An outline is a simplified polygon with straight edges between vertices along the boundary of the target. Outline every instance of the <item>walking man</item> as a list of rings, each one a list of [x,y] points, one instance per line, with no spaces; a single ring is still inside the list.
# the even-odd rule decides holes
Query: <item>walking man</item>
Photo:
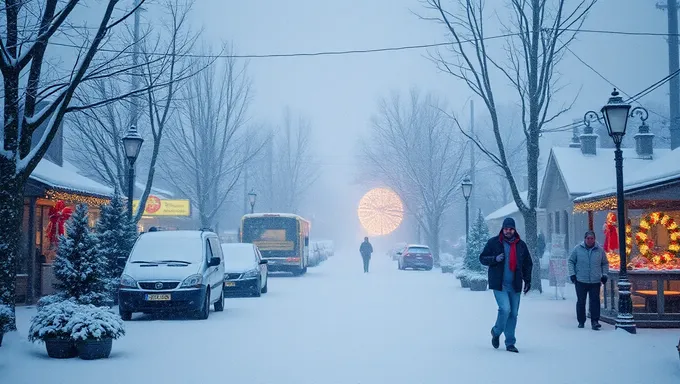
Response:
[[[575,284],[577,299],[576,309],[578,324],[578,328],[583,328],[586,320],[586,313],[585,308],[586,296],[589,296],[589,306],[591,318],[591,325],[593,330],[598,330],[602,327],[599,323],[600,313],[600,285],[607,282],[607,272],[609,267],[608,260],[603,248],[596,242],[595,233],[592,231],[587,231],[583,242],[577,245],[573,250],[568,260],[568,268],[571,281]]]
[[[481,263],[488,267],[488,280],[489,286],[492,290],[498,306],[498,313],[496,322],[491,331],[493,348],[498,348],[500,344],[500,335],[505,334],[506,351],[517,353],[519,352],[515,345],[516,341],[515,333],[523,281],[524,285],[523,291],[525,295],[530,289],[533,263],[527,246],[516,231],[514,219],[508,217],[504,219],[503,225],[499,235],[488,240],[479,258]]]
[[[368,237],[365,237],[360,247],[360,251],[363,261],[364,273],[368,273],[369,271],[369,264],[372,252],[373,252],[373,248],[368,239]]]

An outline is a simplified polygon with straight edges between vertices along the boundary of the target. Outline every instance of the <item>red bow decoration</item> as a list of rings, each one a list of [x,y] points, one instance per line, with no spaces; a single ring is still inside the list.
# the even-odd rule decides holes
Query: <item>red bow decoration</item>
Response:
[[[50,243],[57,245],[60,236],[65,234],[65,222],[71,217],[72,213],[72,209],[66,206],[63,201],[59,200],[55,205],[49,209],[49,222],[48,226],[47,231],[49,238]]]

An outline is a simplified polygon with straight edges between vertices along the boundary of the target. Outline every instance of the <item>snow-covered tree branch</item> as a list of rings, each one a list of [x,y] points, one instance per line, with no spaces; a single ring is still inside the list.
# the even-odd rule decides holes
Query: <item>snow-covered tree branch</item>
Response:
[[[67,1],[47,0],[39,2],[26,0],[6,0],[0,18],[0,70],[3,82],[3,124],[0,130],[0,213],[3,217],[3,226],[0,232],[0,300],[13,307],[15,288],[15,261],[20,250],[21,224],[23,209],[23,189],[27,179],[44,155],[57,132],[65,115],[78,102],[73,98],[79,87],[96,68],[98,77],[124,72],[124,67],[116,65],[124,54],[117,55],[113,62],[105,58],[101,61],[97,58],[102,44],[111,42],[106,38],[112,26],[125,20],[130,14],[129,10],[122,10],[120,0],[99,1],[71,0]],[[69,20],[77,6],[89,6],[94,15],[94,27],[84,31],[75,31]],[[73,47],[58,46],[61,56],[70,60],[70,69],[59,72],[56,66],[51,65],[49,57],[57,52],[54,41],[62,37],[71,42]],[[43,135],[33,142],[32,135],[40,125],[46,126]]]
[[[562,106],[556,109],[552,102],[553,95],[559,88],[556,68],[564,54],[565,49],[572,40],[596,0],[507,0],[506,19],[500,19],[498,23],[501,27],[499,31],[505,39],[505,57],[494,57],[492,45],[494,41],[488,31],[488,18],[495,11],[485,9],[484,1],[464,0],[423,0],[424,5],[434,14],[424,19],[434,20],[442,25],[451,39],[450,51],[447,55],[438,51],[431,56],[440,69],[465,83],[483,102],[490,116],[497,152],[489,150],[481,141],[469,137],[482,152],[502,169],[509,184],[512,195],[525,221],[527,242],[534,258],[535,265],[539,265],[536,252],[537,230],[536,208],[538,196],[538,176],[539,138],[544,125],[567,111],[570,105]],[[516,103],[521,109],[521,121],[526,141],[528,188],[527,202],[521,198],[516,178],[509,164],[509,151],[504,144],[500,129],[503,124],[498,115],[498,100],[496,95],[500,88],[497,82],[499,78],[509,83],[516,94]],[[542,291],[539,268],[535,268],[532,288]],[[468,135],[460,126],[461,132]]]
[[[438,261],[439,254],[439,236],[442,225],[442,217],[454,200],[454,192],[458,190],[463,177],[462,168],[462,159],[465,153],[465,145],[444,112],[443,102],[431,94],[421,95],[419,91],[412,89],[407,100],[395,93],[390,98],[381,100],[378,111],[373,119],[371,133],[368,139],[362,143],[362,156],[367,166],[364,180],[384,183],[400,195],[408,210],[418,221],[425,231],[429,245]]]
[[[195,204],[203,227],[214,227],[220,210],[238,182],[244,169],[244,165],[262,149],[263,145],[256,132],[247,132],[248,118],[248,108],[251,100],[250,85],[246,65],[239,65],[235,59],[230,58],[218,64],[208,67],[190,80],[183,90],[180,112],[169,127],[165,162],[161,162],[161,170],[164,178]],[[196,65],[205,68],[207,63],[200,61]]]

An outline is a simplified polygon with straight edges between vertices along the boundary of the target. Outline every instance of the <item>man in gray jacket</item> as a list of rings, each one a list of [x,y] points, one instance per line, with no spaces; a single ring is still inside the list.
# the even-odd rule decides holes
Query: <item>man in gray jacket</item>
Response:
[[[589,306],[591,317],[592,330],[598,330],[602,327],[599,323],[600,311],[600,285],[605,284],[607,280],[608,262],[606,255],[602,247],[596,241],[594,231],[586,231],[584,242],[576,246],[573,250],[568,260],[568,268],[571,280],[575,285],[577,297],[576,311],[577,313],[578,327],[583,329],[586,319],[585,304],[586,296],[589,296]]]

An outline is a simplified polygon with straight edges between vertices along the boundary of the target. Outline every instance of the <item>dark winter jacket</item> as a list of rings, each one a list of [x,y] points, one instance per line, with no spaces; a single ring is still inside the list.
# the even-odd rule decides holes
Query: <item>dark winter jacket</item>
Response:
[[[368,243],[367,241],[363,242],[362,243],[360,247],[360,252],[363,258],[364,257],[370,257],[373,251],[373,248],[369,241]]]
[[[488,283],[490,289],[502,291],[505,267],[505,259],[500,262],[496,262],[496,256],[504,253],[503,234],[502,229],[498,236],[493,237],[488,240],[482,252],[479,257],[480,263],[488,267]],[[522,290],[522,282],[530,284],[531,280],[533,264],[529,250],[525,242],[520,239],[516,245],[516,249],[517,263],[514,275],[513,284],[514,290],[519,294]],[[516,236],[520,237],[517,232]]]

